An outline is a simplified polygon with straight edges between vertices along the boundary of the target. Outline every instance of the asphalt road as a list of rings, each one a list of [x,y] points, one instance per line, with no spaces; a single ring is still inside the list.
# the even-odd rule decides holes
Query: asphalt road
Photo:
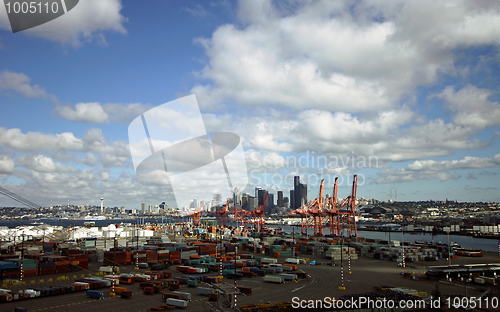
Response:
[[[464,294],[465,288],[461,285],[449,285],[433,281],[421,280],[417,281],[402,277],[401,272],[413,272],[417,275],[422,274],[427,265],[446,265],[446,259],[435,262],[419,262],[408,264],[415,267],[401,268],[394,262],[363,258],[351,262],[352,274],[348,274],[347,260],[344,265],[344,291],[338,288],[341,284],[339,263],[334,267],[323,265],[312,266],[306,265],[299,265],[299,269],[309,273],[310,278],[282,284],[265,283],[262,277],[246,278],[237,281],[238,285],[253,288],[253,293],[248,296],[238,295],[238,304],[263,303],[282,301],[291,301],[295,296],[301,300],[320,299],[327,297],[333,297],[338,298],[346,294],[365,293],[373,291],[375,287],[385,286],[394,287],[405,287],[431,293],[437,283],[443,295],[456,295]],[[149,311],[150,307],[164,305],[160,294],[145,295],[139,287],[139,283],[124,286],[133,291],[132,299],[123,299],[118,296],[110,296],[108,288],[103,289],[106,298],[99,300],[86,298],[85,292],[81,292],[0,304],[0,311],[14,311],[15,307],[24,307],[31,311],[111,312],[132,312]],[[202,311],[208,297],[195,295],[196,289],[182,286],[180,291],[191,292],[193,301],[189,303],[186,311]],[[456,264],[465,263],[496,263],[500,262],[495,253],[488,253],[482,258],[460,258],[452,261]],[[468,296],[477,296],[481,294],[483,289],[478,288],[474,290],[469,287]],[[72,282],[71,281],[44,283],[45,287]],[[137,272],[131,267],[124,267],[121,272]],[[313,260],[328,262],[322,258],[307,256]],[[168,270],[173,272],[173,276],[183,275],[172,268]],[[225,280],[228,284],[233,284],[233,280]],[[41,277],[33,279],[39,281]],[[21,288],[29,288],[28,285]],[[212,272],[211,276],[216,274]]]

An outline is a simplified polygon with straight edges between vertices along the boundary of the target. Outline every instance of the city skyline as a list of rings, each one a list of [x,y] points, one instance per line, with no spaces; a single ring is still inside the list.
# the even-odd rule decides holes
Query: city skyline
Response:
[[[239,135],[247,164],[248,186],[240,192],[253,194],[258,186],[277,197],[278,191],[293,204],[289,191],[294,188],[294,176],[300,176],[309,200],[317,197],[321,180],[325,178],[325,189],[329,194],[335,177],[339,177],[339,197],[348,197],[353,174],[358,174],[358,197],[388,200],[397,192],[398,201],[443,200],[500,202],[496,180],[500,170],[500,96],[499,92],[500,54],[500,5],[496,2],[470,1],[435,2],[317,1],[303,3],[260,1],[174,1],[143,4],[132,1],[106,0],[82,1],[64,16],[29,30],[12,33],[4,5],[0,9],[0,186],[40,206],[65,205],[69,202],[100,206],[101,197],[111,206],[140,208],[142,202],[176,204],[171,186],[144,180],[136,175],[131,157],[127,128],[132,121],[145,112],[168,102],[190,95],[196,95],[206,132],[229,132]],[[189,124],[190,120],[171,114],[161,119],[174,128]],[[198,202],[213,200],[199,196],[201,183],[194,181],[189,186]],[[11,199],[0,194],[0,207],[18,205]],[[200,170],[200,180],[213,177],[213,172]],[[202,193],[213,194],[218,190],[204,188]],[[222,192],[222,198],[232,197],[228,192]]]

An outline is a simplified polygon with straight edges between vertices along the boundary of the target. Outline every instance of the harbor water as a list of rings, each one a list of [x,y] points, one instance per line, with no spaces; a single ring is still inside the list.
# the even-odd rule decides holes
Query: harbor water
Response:
[[[403,241],[413,243],[416,241],[424,241],[438,243],[448,244],[448,235],[433,235],[430,233],[412,233],[392,232],[388,232],[368,231],[358,230],[358,237],[361,237],[373,239]],[[455,242],[462,247],[465,248],[479,249],[484,251],[499,252],[499,240],[484,238],[476,238],[471,236],[455,235],[450,234],[449,237],[450,242]],[[293,226],[282,226],[274,225],[268,227],[281,227],[286,232],[293,232]],[[295,226],[295,233],[300,233],[301,229],[300,226]],[[309,228],[307,233],[312,235],[315,229]],[[326,229],[325,228],[324,235],[328,235],[330,230]]]

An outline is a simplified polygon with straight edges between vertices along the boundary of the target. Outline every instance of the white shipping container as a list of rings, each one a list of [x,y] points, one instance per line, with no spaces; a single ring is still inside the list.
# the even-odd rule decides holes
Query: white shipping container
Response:
[[[278,283],[282,283],[284,282],[284,278],[281,276],[275,276],[268,275],[264,276],[264,281],[267,282]]]
[[[169,298],[166,300],[166,304],[169,305],[182,308],[186,308],[187,306],[187,302],[184,300],[175,299],[171,298]]]
[[[289,281],[293,281],[297,280],[297,276],[296,274],[285,273],[281,274],[278,275],[284,278],[284,280]]]
[[[269,258],[262,258],[261,261],[261,263],[277,263],[277,259]]]
[[[183,300],[190,301],[191,301],[191,293],[176,291],[172,292],[175,294],[179,294],[182,295]]]

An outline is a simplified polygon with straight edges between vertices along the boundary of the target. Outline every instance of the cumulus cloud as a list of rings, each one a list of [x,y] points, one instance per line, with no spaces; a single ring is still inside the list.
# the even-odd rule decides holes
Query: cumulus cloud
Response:
[[[127,164],[130,159],[130,152],[128,147],[128,143],[119,140],[109,143],[100,129],[89,129],[85,135],[81,138],[75,137],[73,133],[68,132],[59,134],[46,134],[39,132],[34,132],[22,133],[20,129],[6,129],[0,127],[0,145],[19,152],[50,152],[58,157],[67,161],[78,161],[85,164],[96,164],[95,155],[90,155],[89,152],[96,153],[102,165],[106,167],[121,167]],[[86,157],[80,159],[75,155],[79,152],[87,152]],[[46,158],[41,160],[48,161]],[[26,161],[29,159],[22,159]]]
[[[109,115],[104,111],[102,106],[99,103],[91,102],[89,103],[77,103],[74,108],[67,106],[60,105],[56,106],[55,110],[58,114],[60,116],[66,119],[76,121],[81,121],[89,123],[105,123],[109,122]]]
[[[208,38],[200,38],[196,41],[205,48],[209,58],[207,66],[198,74],[203,78],[210,80],[212,84],[196,85],[191,91],[197,94],[207,109],[216,108],[226,100],[231,99],[248,106],[276,104],[297,109],[311,108],[350,112],[386,110],[395,106],[404,95],[411,94],[417,86],[434,83],[444,73],[454,75],[458,73],[454,65],[453,48],[500,43],[497,33],[500,10],[498,5],[465,1],[444,2],[426,1],[416,3],[404,1],[393,2],[363,1],[353,4],[349,2],[308,2],[286,11],[273,7],[269,1],[240,2],[239,14],[241,25],[222,25]]]
[[[15,165],[14,160],[8,156],[6,155],[1,155],[0,153],[0,176],[4,175],[8,175],[12,173],[14,171]]]
[[[69,120],[86,122],[87,123],[107,123],[111,121],[114,121],[126,123],[130,123],[135,118],[151,108],[152,106],[148,104],[134,103],[127,104],[111,103],[102,104],[97,102],[89,102],[85,103],[78,103],[74,105],[56,105],[55,110],[56,114],[63,118]]]
[[[126,30],[124,24],[128,19],[121,14],[122,5],[120,0],[108,0],[106,1],[94,0],[81,1],[69,12],[49,22],[27,30],[22,33],[41,37],[67,45],[78,47],[93,40],[97,40],[101,44],[107,45],[105,34],[108,31],[126,34]],[[10,29],[6,12],[4,6],[0,6],[0,26],[6,29]]]
[[[73,133],[68,132],[57,134],[45,134],[41,132],[32,132],[22,133],[20,129],[16,128],[8,129],[0,127],[0,145],[12,148],[12,149],[22,151],[46,151],[64,149],[75,151],[79,151],[83,150],[83,145],[81,139],[76,138]]]
[[[407,167],[394,170],[387,170],[378,172],[379,178],[377,179],[377,183],[392,183],[407,182],[425,179],[439,179],[440,181],[444,181],[454,177],[448,171],[460,169],[480,169],[496,167],[500,165],[500,153],[491,158],[484,158],[467,156],[460,160],[448,160],[440,161],[430,160],[416,161],[406,166]]]
[[[58,103],[57,98],[53,95],[49,94],[45,89],[37,85],[32,85],[31,80],[28,76],[22,73],[17,73],[6,70],[3,70],[0,74],[0,91],[7,92],[13,91],[22,95],[26,97],[37,98],[43,98],[48,99],[54,102],[54,103]]]
[[[137,203],[137,198],[141,198],[141,201],[152,203],[157,202],[159,197],[163,200],[171,201],[173,196],[171,191],[164,187],[152,185],[141,179],[134,174],[123,172],[118,177],[112,177],[107,170],[100,168],[78,170],[72,173],[55,173],[21,170],[16,171],[16,175],[26,183],[4,185],[7,189],[45,207],[52,205],[66,205],[69,199],[72,204],[81,204],[100,205],[100,198],[105,197],[105,204],[107,202],[114,206],[124,206],[130,209],[135,208],[140,209],[140,206],[135,207],[129,203]]]
[[[75,170],[74,168],[69,166],[65,166],[60,163],[55,163],[51,158],[44,155],[35,155],[30,154],[24,155],[15,159],[19,165],[28,169],[40,172],[51,172],[55,173],[70,172],[74,172]]]
[[[469,127],[475,130],[481,130],[491,126],[498,125],[500,122],[500,104],[497,102],[493,102],[489,101],[489,97],[493,95],[495,92],[491,90],[478,88],[470,84],[468,84],[456,92],[454,86],[448,86],[441,92],[434,95],[436,97],[445,101],[446,106],[452,111],[456,113],[453,119],[455,124],[465,127]]]

